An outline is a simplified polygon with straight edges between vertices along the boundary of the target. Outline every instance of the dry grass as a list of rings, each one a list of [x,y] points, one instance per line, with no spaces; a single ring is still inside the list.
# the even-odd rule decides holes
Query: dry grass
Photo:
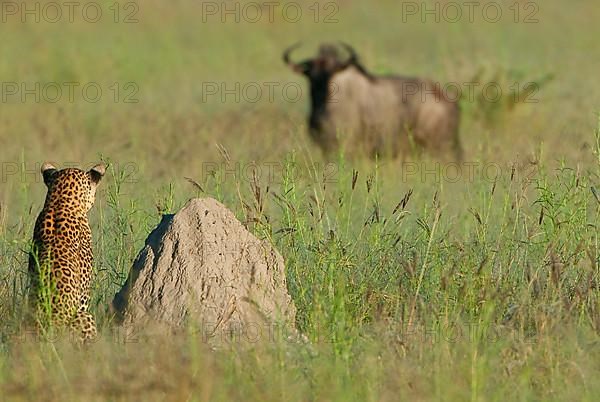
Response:
[[[0,323],[0,399],[29,400],[399,400],[594,400],[600,391],[598,333],[600,326],[599,230],[600,204],[591,189],[600,190],[600,138],[597,133],[600,85],[595,82],[599,9],[592,0],[569,6],[557,0],[541,2],[538,24],[491,23],[402,23],[398,2],[384,1],[377,7],[356,1],[339,1],[338,24],[316,24],[310,19],[289,23],[200,23],[200,3],[147,1],[141,4],[137,24],[98,23],[24,24],[11,20],[0,25],[4,44],[0,50],[0,74],[5,82],[98,82],[107,93],[99,103],[10,101],[0,104]],[[306,94],[295,104],[281,98],[255,103],[203,99],[202,83],[246,84],[252,82],[305,83],[285,69],[279,57],[283,47],[302,38],[309,44],[340,38],[355,45],[372,71],[426,75],[442,81],[468,82],[481,70],[485,81],[512,70],[525,81],[554,75],[539,91],[537,103],[519,104],[514,109],[463,102],[464,120],[461,133],[468,162],[476,166],[455,181],[448,170],[425,157],[403,167],[398,161],[372,161],[343,156],[327,165],[305,133]],[[293,344],[278,336],[210,351],[200,334],[155,335],[132,334],[111,324],[106,308],[150,230],[159,222],[160,213],[176,211],[189,197],[212,195],[230,207],[257,235],[273,242],[285,258],[290,292],[298,308],[298,326],[310,342]],[[111,163],[91,215],[97,276],[93,291],[93,309],[104,334],[98,342],[82,351],[67,342],[24,339],[23,301],[26,288],[26,260],[33,224],[46,192],[37,169],[43,160],[87,166],[102,158]],[[139,86],[138,103],[113,102],[109,86],[134,82]],[[250,162],[263,173],[253,182]]]

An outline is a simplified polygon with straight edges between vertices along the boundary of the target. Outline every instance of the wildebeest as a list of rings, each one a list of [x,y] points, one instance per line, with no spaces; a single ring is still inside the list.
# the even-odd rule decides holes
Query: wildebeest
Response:
[[[309,119],[309,134],[327,155],[341,147],[347,152],[365,153],[371,156],[400,156],[404,159],[412,149],[422,148],[437,156],[450,157],[457,160],[463,158],[458,135],[460,116],[459,104],[444,95],[439,86],[429,80],[399,76],[375,76],[365,69],[352,47],[342,43],[349,56],[343,60],[336,45],[322,44],[316,57],[296,63],[291,61],[291,52],[300,45],[294,45],[284,51],[282,60],[295,71],[307,77],[310,83],[311,109]]]

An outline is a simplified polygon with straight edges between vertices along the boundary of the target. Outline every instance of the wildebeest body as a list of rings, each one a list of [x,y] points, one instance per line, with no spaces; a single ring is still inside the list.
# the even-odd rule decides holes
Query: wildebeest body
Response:
[[[346,152],[395,157],[399,156],[406,157],[411,150],[425,149],[438,156],[450,156],[458,160],[462,157],[458,134],[460,111],[457,103],[448,99],[433,82],[416,78],[397,76],[376,76],[369,73],[353,56],[349,62],[342,63],[336,53],[324,45],[321,49],[318,57],[298,64],[291,64],[294,70],[308,76],[311,87],[311,110],[309,119],[310,135],[327,155],[341,148]],[[286,61],[290,63],[286,54]]]

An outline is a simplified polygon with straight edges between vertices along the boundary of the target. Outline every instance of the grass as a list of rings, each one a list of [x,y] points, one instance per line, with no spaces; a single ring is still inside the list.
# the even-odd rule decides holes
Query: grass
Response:
[[[5,400],[356,400],[594,400],[599,393],[600,263],[600,202],[595,195],[600,188],[599,84],[594,83],[598,9],[591,0],[574,7],[552,0],[540,4],[538,24],[495,23],[402,23],[398,3],[384,0],[378,8],[355,1],[339,1],[338,24],[315,24],[310,18],[293,25],[279,18],[273,23],[201,23],[200,4],[177,1],[167,4],[152,0],[140,5],[137,24],[96,23],[21,23],[12,19],[0,26],[5,45],[0,50],[0,72],[4,82],[97,82],[107,94],[98,102],[4,101],[0,108],[1,191],[0,199],[0,393]],[[353,44],[373,71],[427,75],[443,81],[465,82],[481,71],[520,71],[524,77],[554,77],[536,94],[539,100],[496,113],[490,105],[465,104],[461,136],[467,155],[459,173],[426,157],[408,162],[364,160],[341,154],[333,161],[325,161],[305,133],[306,94],[295,104],[276,92],[273,103],[263,97],[257,104],[214,97],[203,103],[202,83],[296,83],[305,88],[305,83],[285,69],[280,60],[281,49],[301,38],[309,45],[338,37]],[[210,350],[192,329],[170,337],[148,335],[112,325],[106,310],[149,232],[159,222],[161,214],[176,212],[190,197],[211,196],[226,204],[256,235],[273,243],[285,258],[288,288],[298,310],[296,327],[308,337],[305,343],[265,332],[244,347],[234,342],[220,350]],[[38,341],[24,329],[28,250],[35,219],[46,192],[39,171],[40,162],[47,160],[89,167],[100,158],[110,164],[90,216],[94,238],[96,278],[91,303],[102,334],[98,342],[81,351],[64,341]],[[128,81],[138,85],[137,103],[115,102],[110,87],[117,82],[122,94]],[[494,124],[480,120],[481,113],[494,115]],[[561,30],[560,26],[580,26],[581,30]]]

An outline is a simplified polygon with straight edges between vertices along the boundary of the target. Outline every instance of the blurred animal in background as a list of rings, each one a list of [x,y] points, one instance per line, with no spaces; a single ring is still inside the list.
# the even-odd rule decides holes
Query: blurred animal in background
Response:
[[[316,57],[298,62],[291,61],[291,52],[301,44],[293,45],[283,52],[283,61],[294,71],[308,78],[310,86],[311,107],[309,119],[309,132],[311,137],[327,155],[342,149],[345,153],[366,154],[372,157],[406,157],[413,151],[425,150],[434,156],[462,160],[462,150],[459,139],[460,108],[457,102],[449,99],[434,82],[424,79],[399,76],[382,76],[371,74],[361,63],[354,49],[349,45],[342,43],[339,47],[332,44],[322,44]],[[344,59],[340,53],[342,49],[349,54]]]

